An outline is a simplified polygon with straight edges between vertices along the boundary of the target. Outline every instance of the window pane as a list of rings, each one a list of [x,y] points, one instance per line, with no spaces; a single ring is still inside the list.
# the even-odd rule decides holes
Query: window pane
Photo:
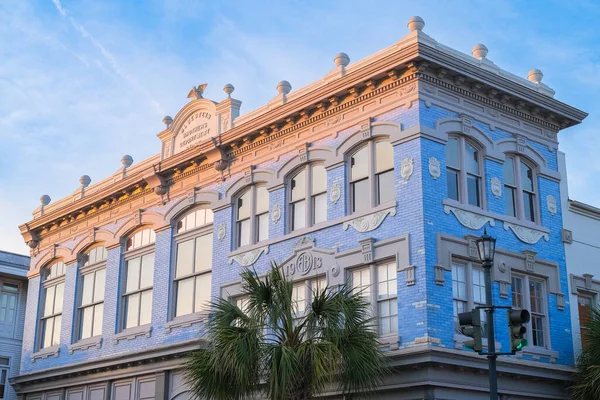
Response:
[[[154,252],[146,255],[142,256],[142,266],[141,271],[142,271],[140,288],[145,288],[153,286],[154,264]]]
[[[453,301],[454,315],[456,317],[458,317],[458,314],[461,313],[465,312],[467,302],[456,300]]]
[[[53,346],[56,345],[60,344],[61,324],[62,320],[62,315],[57,315],[59,316],[54,317],[54,326],[52,344]]]
[[[484,274],[483,270],[477,268],[473,268],[472,272],[473,292],[473,301],[476,303],[483,304],[486,302],[485,287],[485,281]]]
[[[316,224],[327,220],[327,196],[326,192],[321,194],[313,197],[313,210],[314,214],[313,223]]]
[[[512,306],[519,309],[523,309],[523,282],[521,278],[516,277],[512,277],[511,281],[512,297]]]
[[[45,301],[44,308],[44,316],[48,316],[53,314],[54,304],[55,290],[55,286],[51,286],[46,289]]]
[[[213,223],[214,219],[214,214],[212,210],[208,209],[206,209],[205,212],[205,224],[209,224]]]
[[[209,304],[211,293],[211,274],[207,273],[196,277],[196,284],[195,307],[195,311],[198,312],[209,308]]]
[[[302,169],[299,173],[294,176],[291,181],[291,201],[296,201],[305,198],[306,192],[306,176],[305,169]]]
[[[478,175],[480,174],[479,163],[479,155],[477,150],[473,146],[468,143],[465,144],[466,150],[466,172],[471,174]]]
[[[133,238],[133,248],[138,248],[142,246],[142,235],[143,231],[135,234]]]
[[[128,328],[138,326],[138,320],[140,301],[140,294],[138,293],[136,294],[127,296],[125,301],[126,305],[125,313],[126,317],[125,324],[124,328]]]
[[[375,147],[376,173],[380,173],[394,168],[394,152],[393,147],[389,141],[381,141],[376,143]]]
[[[525,192],[523,192],[524,218],[530,221],[535,222],[534,200],[534,198],[533,194]]]
[[[505,184],[508,184],[513,186],[515,185],[514,172],[514,162],[512,158],[506,158],[504,164],[504,178]]]
[[[265,186],[257,186],[256,189],[257,204],[256,208],[256,212],[257,214],[261,214],[269,211],[269,194]]]
[[[183,226],[183,230],[186,231],[195,228],[196,224],[196,214],[197,213],[194,212],[190,213],[184,218],[183,222],[184,222]]]
[[[247,190],[238,200],[237,205],[237,220],[243,220],[250,217],[251,213],[250,205],[250,201],[251,191]]]
[[[371,188],[370,189],[369,179],[363,179],[363,180],[355,182],[351,184],[352,198],[352,208],[353,212],[365,210],[369,209],[371,207],[370,202],[370,195],[369,195]]]
[[[270,214],[267,213],[260,215],[257,218],[257,222],[258,236],[257,241],[261,241],[266,240],[268,239],[269,229],[269,215]]]
[[[449,169],[447,169],[447,180],[448,194],[448,198],[453,199],[457,201],[459,200],[458,175],[457,171]]]
[[[143,292],[142,291],[141,300],[140,321],[140,325],[148,324],[151,322],[152,302],[152,290],[148,290]]]
[[[311,167],[312,175],[312,189],[311,194],[315,195],[327,191],[327,174],[324,165],[314,165]]]
[[[94,298],[94,302],[103,301],[104,299],[105,288],[106,278],[106,271],[107,270],[103,269],[102,270],[98,270],[95,274],[95,281]]]
[[[18,286],[16,285],[11,284],[7,283],[4,283],[2,289],[5,291],[11,292],[15,293],[18,292]]]
[[[193,312],[194,298],[194,282],[195,278],[192,277],[187,279],[181,280],[177,282],[177,289],[176,312],[176,316],[186,315]]]
[[[212,269],[212,251],[213,233],[205,235],[196,238],[195,271],[196,272],[204,271]]]
[[[467,183],[468,199],[468,203],[476,207],[480,207],[479,184],[480,178],[472,175],[467,175]]]
[[[293,285],[292,298],[293,305],[293,309],[295,314],[303,313],[306,309],[306,285],[303,281],[302,283],[298,283]]]
[[[54,309],[53,313],[56,314],[61,313],[63,308],[63,301],[64,287],[64,283],[63,283],[56,285],[56,291],[55,296]]]
[[[242,246],[249,245],[250,243],[250,221],[251,220],[247,219],[246,220],[238,222],[238,246]]]
[[[93,307],[89,307],[82,309],[81,316],[81,339],[88,338],[92,336],[93,314]]]
[[[94,336],[98,336],[102,334],[103,312],[103,304],[97,304],[94,308],[94,317],[92,335]]]
[[[371,285],[370,268],[363,268],[363,269],[352,271],[352,286],[354,294],[359,294],[364,297],[370,302],[371,300]]]
[[[446,145],[446,164],[457,169],[460,169],[458,139],[454,138],[450,138]]]
[[[390,201],[395,199],[394,174],[394,170],[390,170],[390,171],[377,175],[378,193],[378,203],[380,204],[385,202]]]
[[[466,300],[466,288],[465,269],[465,265],[452,265],[452,269],[453,297],[457,299]]]
[[[365,146],[355,153],[351,158],[351,181],[355,181],[364,178],[368,177],[369,172],[368,161],[368,146]]]
[[[177,252],[176,271],[175,276],[177,278],[188,275],[193,273],[193,267],[194,257],[193,252],[194,240],[192,239],[177,244]]]
[[[516,217],[516,213],[515,194],[516,189],[505,186],[505,195],[506,211],[506,215]]]
[[[53,330],[54,322],[54,318],[50,318],[43,321],[43,338],[42,347],[44,348],[52,346]]]
[[[544,335],[544,321],[543,317],[539,316],[532,316],[531,319],[532,327],[532,331],[533,345],[543,347],[545,346]]]
[[[89,304],[93,302],[94,279],[94,273],[86,274],[86,275],[82,276],[83,283],[82,284],[82,298],[81,305],[85,305]]]
[[[377,277],[378,277],[378,292],[377,294],[379,299],[397,295],[396,272],[396,266],[394,262],[389,264],[379,265]]]
[[[126,288],[126,292],[130,292],[139,289],[140,267],[140,261],[142,260],[138,257],[127,261],[127,275]]]
[[[379,302],[378,306],[379,326],[379,332],[381,335],[385,335],[397,332],[398,328],[397,311],[397,299],[390,299],[392,300],[383,301]]]
[[[523,189],[528,191],[533,192],[533,172],[531,168],[524,163],[522,161],[520,164],[521,180],[521,182]]]
[[[299,201],[291,205],[292,219],[292,230],[300,229],[305,227],[306,215],[306,203],[303,199],[303,201]]]

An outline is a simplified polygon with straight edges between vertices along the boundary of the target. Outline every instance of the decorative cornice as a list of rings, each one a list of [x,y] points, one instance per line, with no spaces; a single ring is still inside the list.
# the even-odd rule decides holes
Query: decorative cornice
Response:
[[[350,220],[343,223],[343,229],[346,230],[351,226],[359,232],[363,233],[372,231],[376,229],[381,225],[384,220],[388,215],[395,216],[396,214],[396,206],[390,208],[373,213]]]
[[[545,241],[549,241],[549,234],[541,231],[507,222],[505,221],[503,226],[505,230],[511,229],[517,237],[522,241],[529,244],[535,244],[543,237]]]
[[[241,267],[246,267],[254,264],[263,253],[268,254],[269,250],[269,246],[265,246],[258,248],[254,249],[247,252],[237,254],[229,257],[229,264],[232,264],[235,260]]]
[[[444,205],[444,212],[447,214],[453,213],[459,222],[464,226],[470,229],[477,230],[481,229],[487,222],[491,226],[495,226],[495,222],[493,218],[467,211],[454,207],[448,205]]]

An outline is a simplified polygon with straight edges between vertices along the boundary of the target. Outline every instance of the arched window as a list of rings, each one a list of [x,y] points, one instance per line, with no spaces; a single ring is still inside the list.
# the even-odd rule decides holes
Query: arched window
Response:
[[[269,194],[265,185],[253,185],[238,197],[236,203],[236,246],[240,247],[252,244],[268,239],[269,225]]]
[[[289,180],[289,189],[290,231],[292,231],[316,224],[327,220],[327,203],[326,199],[327,185],[327,174],[324,166],[320,164],[305,165]]]
[[[395,199],[394,172],[394,154],[393,147],[390,142],[386,140],[380,141],[371,141],[354,152],[350,158],[350,208],[352,212],[367,210],[378,205]]]
[[[483,173],[481,155],[477,148],[465,138],[461,137],[450,137],[446,145],[447,184],[448,188],[448,197],[459,202],[472,205],[478,207],[482,206],[482,198],[481,181]]]
[[[175,317],[196,313],[206,310],[210,299],[211,291],[212,250],[213,238],[213,213],[210,209],[202,208],[189,212],[181,217],[177,225],[177,234],[175,235],[176,251],[174,278],[174,304],[172,312]]]
[[[77,326],[76,334],[77,340],[86,339],[92,337],[102,335],[102,330],[106,276],[106,262],[107,252],[105,246],[98,246],[91,249],[84,255],[80,269],[80,292],[78,293]]]
[[[41,311],[39,348],[46,348],[60,345],[60,334],[62,322],[62,316],[64,292],[64,278],[66,271],[66,267],[63,261],[55,261],[45,268],[45,273],[43,277],[43,291]]]
[[[156,237],[152,229],[148,228],[139,231],[130,236],[126,243],[126,250],[124,254],[124,281],[122,284],[122,314],[121,329],[127,329],[133,327],[145,325],[151,322],[154,267],[154,244]]]
[[[533,168],[518,155],[512,155],[506,157],[504,165],[504,181],[506,209],[506,214],[521,219],[537,222],[536,189],[535,174]]]

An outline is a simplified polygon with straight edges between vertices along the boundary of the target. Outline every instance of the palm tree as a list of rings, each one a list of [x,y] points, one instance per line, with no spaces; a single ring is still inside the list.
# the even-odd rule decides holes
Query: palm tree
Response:
[[[380,349],[376,330],[373,325],[371,306],[360,294],[353,294],[351,289],[342,286],[339,290],[326,289],[313,292],[313,301],[304,313],[296,313],[292,298],[292,283],[288,281],[277,266],[273,265],[264,279],[260,279],[254,271],[246,270],[241,274],[243,294],[247,300],[242,308],[225,299],[216,299],[211,302],[212,314],[207,330],[207,348],[192,353],[186,367],[187,380],[193,393],[200,398],[223,400],[229,399],[264,398],[275,400],[299,400],[312,398],[326,390],[338,390],[344,393],[371,393],[381,381],[386,371],[386,360]]]
[[[574,383],[571,389],[571,395],[574,400],[595,400],[600,399],[600,310],[591,308],[587,325],[588,329],[586,334],[581,340],[585,342],[585,346],[578,358],[577,363],[577,371],[574,377]]]

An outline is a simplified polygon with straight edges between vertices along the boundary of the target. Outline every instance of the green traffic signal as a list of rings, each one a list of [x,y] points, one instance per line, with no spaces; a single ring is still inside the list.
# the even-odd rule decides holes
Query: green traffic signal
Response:
[[[524,347],[528,345],[528,343],[527,339],[521,339],[519,343],[515,348],[518,351],[522,350],[523,348]]]
[[[527,341],[524,337],[527,331],[526,327],[522,325],[530,321],[530,314],[528,310],[515,310],[510,308],[507,310],[508,314],[509,336],[509,342],[511,345],[511,352],[521,351],[524,347],[528,345]]]

